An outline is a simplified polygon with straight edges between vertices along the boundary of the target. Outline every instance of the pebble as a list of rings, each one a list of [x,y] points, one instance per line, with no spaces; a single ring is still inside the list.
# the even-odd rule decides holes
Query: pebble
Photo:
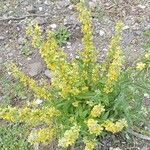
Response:
[[[38,99],[34,102],[39,105],[39,104],[43,103],[43,100],[39,99]]]
[[[142,9],[145,9],[147,7],[143,5],[138,4],[140,5],[137,6]]]
[[[130,29],[128,28],[131,28],[127,25],[122,28],[124,30]]]
[[[40,62],[34,62],[36,63],[29,64],[28,67],[28,74],[32,77],[36,76],[42,72],[43,68],[42,63]]]
[[[47,71],[46,69],[44,73],[46,77],[51,78],[52,78],[52,74],[50,70],[47,69]]]
[[[105,32],[102,30],[100,30],[99,33],[100,36],[104,36]]]
[[[0,36],[0,41],[2,41],[6,38],[4,36]]]
[[[95,9],[97,4],[94,2],[90,1],[89,4],[90,9],[94,10]]]
[[[39,25],[45,24],[45,19],[41,17],[38,17],[35,19]]]
[[[27,11],[30,13],[36,13],[37,10],[36,9],[33,5],[29,5],[28,7],[27,5]]]
[[[76,16],[74,15],[68,15],[70,16],[66,16],[64,20],[64,25],[72,25],[77,26],[75,25],[80,25],[80,22],[78,21]]]
[[[41,7],[39,7],[39,11],[42,11],[44,9]]]
[[[56,29],[57,25],[56,24],[52,24],[49,26],[53,29]]]

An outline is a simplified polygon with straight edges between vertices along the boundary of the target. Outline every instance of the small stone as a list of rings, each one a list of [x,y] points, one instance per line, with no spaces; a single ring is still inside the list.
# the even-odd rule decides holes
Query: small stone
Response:
[[[74,25],[75,26],[80,25],[80,22],[78,21],[76,16],[74,15],[68,15],[70,16],[66,16],[64,20],[64,25]]]
[[[71,10],[75,7],[73,5],[69,5],[69,7],[67,7]]]
[[[144,97],[146,98],[150,98],[150,95],[148,93],[144,93]]]
[[[42,72],[43,68],[42,63],[40,62],[34,62],[36,63],[29,64],[28,67],[28,74],[32,77],[36,76]]]
[[[24,38],[20,37],[18,40],[18,44],[21,45],[24,43]]]
[[[13,53],[9,52],[11,53],[8,53],[8,56],[11,57],[13,56]]]
[[[67,48],[70,49],[72,47],[69,45],[67,45]]]
[[[42,11],[44,9],[41,7],[39,7],[39,11]]]
[[[36,20],[39,25],[45,24],[46,23],[44,18],[38,17],[37,16]]]
[[[53,29],[56,29],[57,25],[56,24],[52,24],[49,26]]]
[[[6,38],[4,36],[0,36],[0,41],[2,41]]]
[[[31,5],[30,5],[28,6],[27,7],[27,11],[30,13],[36,13],[36,11],[37,11],[35,7]]]
[[[32,59],[29,57],[26,59],[29,61]]]
[[[47,71],[46,69],[44,73],[46,77],[51,78],[52,76],[52,75],[51,71],[47,69]]]
[[[142,9],[145,9],[147,7],[143,5],[138,4],[140,5],[137,6]]]
[[[67,45],[71,45],[71,43],[69,42],[67,42]]]
[[[100,30],[99,34],[100,36],[104,36],[105,32],[102,30]]]
[[[70,0],[64,0],[57,2],[57,8],[60,9],[63,7],[68,7],[70,4]]]
[[[47,0],[43,3],[46,5],[49,5],[49,2]]]
[[[91,1],[90,0],[89,5],[90,9],[94,10],[96,7],[96,3]]]
[[[34,102],[39,105],[39,104],[43,103],[43,100],[39,99],[38,99]]]
[[[125,30],[129,29],[129,26],[127,25],[125,26],[121,29]]]

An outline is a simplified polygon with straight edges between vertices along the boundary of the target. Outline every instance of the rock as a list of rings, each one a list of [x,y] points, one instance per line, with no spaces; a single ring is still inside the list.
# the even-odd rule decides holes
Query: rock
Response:
[[[53,29],[54,29],[58,26],[56,24],[52,24],[49,26]]]
[[[0,41],[2,41],[6,38],[4,36],[0,36]]]
[[[144,93],[144,97],[146,98],[150,98],[150,95],[148,93]]]
[[[131,28],[127,25],[122,28],[124,30],[130,29],[128,28]]]
[[[66,16],[64,20],[64,25],[70,25],[79,26],[80,24],[80,22],[78,21],[76,16],[74,15],[68,15],[70,16]]]
[[[143,5],[138,4],[140,5],[137,6],[142,9],[145,9],[147,7]]]
[[[35,7],[36,6],[30,5],[28,6],[27,7],[27,11],[30,13],[36,13],[37,11]]]
[[[41,7],[39,7],[39,11],[42,11],[44,9]]]
[[[46,23],[45,19],[41,17],[38,17],[35,19],[38,24],[41,25]]]
[[[89,4],[90,9],[93,10],[95,9],[97,5],[96,2],[90,1]]]
[[[57,8],[60,9],[63,7],[68,7],[70,4],[70,0],[64,0],[57,2]]]
[[[50,70],[47,69],[47,71],[46,69],[44,73],[46,77],[51,78],[52,78],[52,74]]]
[[[18,37],[18,44],[21,45],[24,43],[24,38],[20,37],[19,39]]]
[[[36,76],[42,72],[43,68],[43,67],[41,62],[34,62],[36,63],[29,64],[28,69],[28,74],[33,77]]]
[[[100,30],[99,33],[100,36],[104,36],[105,32],[102,30]]]

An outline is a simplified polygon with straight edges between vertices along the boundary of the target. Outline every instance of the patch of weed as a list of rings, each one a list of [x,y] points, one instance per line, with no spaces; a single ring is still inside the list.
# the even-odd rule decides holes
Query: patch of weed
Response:
[[[0,149],[3,150],[29,150],[30,146],[30,145],[27,141],[27,134],[28,132],[26,127],[24,126],[23,126],[16,124],[6,125],[0,124]]]
[[[71,34],[70,33],[67,29],[68,28],[63,27],[59,29],[55,32],[55,36],[57,41],[60,46],[64,45],[65,44],[66,44],[69,39]]]

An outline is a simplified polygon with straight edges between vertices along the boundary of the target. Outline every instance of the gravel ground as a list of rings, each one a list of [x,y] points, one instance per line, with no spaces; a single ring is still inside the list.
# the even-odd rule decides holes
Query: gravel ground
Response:
[[[75,9],[74,5],[78,0],[11,0],[0,0],[0,73],[2,73],[6,76],[10,76],[2,69],[4,64],[12,62],[17,62],[22,68],[28,74],[33,77],[46,77],[50,78],[50,73],[40,56],[37,50],[33,48],[26,52],[23,51],[27,49],[26,48],[25,41],[27,38],[25,34],[25,30],[30,21],[36,21],[42,27],[43,31],[46,29],[56,30],[63,26],[65,26],[71,32],[71,36],[68,42],[63,46],[69,57],[74,57],[76,51],[81,45],[81,41],[82,35],[80,32],[80,24],[78,20],[78,15]],[[92,11],[93,23],[94,41],[96,46],[100,53],[100,59],[104,59],[108,49],[108,44],[114,32],[114,25],[117,20],[122,20],[125,24],[123,31],[123,38],[122,45],[126,58],[126,63],[130,65],[134,62],[134,60],[141,56],[145,51],[143,47],[146,41],[150,40],[149,37],[145,37],[144,32],[150,32],[150,0],[92,0],[87,3]],[[150,150],[150,144],[146,141],[139,140],[134,138],[133,139],[132,143],[127,143],[126,140],[121,139],[119,136],[113,137],[107,137],[102,144],[106,146],[97,147],[97,150],[128,150]],[[32,53],[28,56],[26,56],[22,53]],[[43,150],[49,149],[41,146]],[[55,149],[51,147],[50,150]]]

